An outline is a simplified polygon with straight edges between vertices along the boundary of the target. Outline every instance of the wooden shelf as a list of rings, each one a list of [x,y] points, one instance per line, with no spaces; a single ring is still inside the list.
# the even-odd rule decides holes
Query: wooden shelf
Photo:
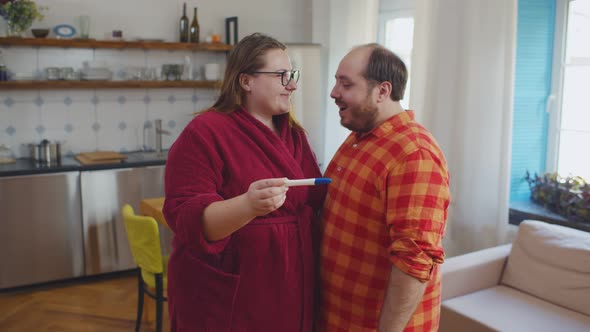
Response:
[[[79,89],[132,89],[143,88],[147,89],[168,88],[219,88],[221,84],[219,81],[8,81],[4,82],[0,82],[0,90],[35,90],[39,89],[46,90]]]
[[[43,47],[76,48],[109,49],[139,49],[174,50],[197,51],[227,52],[231,50],[233,46],[220,43],[198,43],[200,44],[157,41],[132,41],[118,40],[72,39],[38,38],[24,38],[4,37],[0,39],[0,45],[5,46],[20,46]]]

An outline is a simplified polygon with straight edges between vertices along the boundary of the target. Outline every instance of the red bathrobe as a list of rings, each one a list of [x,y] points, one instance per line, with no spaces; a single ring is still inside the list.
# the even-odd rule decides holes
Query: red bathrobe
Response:
[[[204,208],[213,202],[231,198],[245,193],[251,183],[259,179],[284,177],[296,179],[322,176],[304,132],[289,126],[287,113],[273,118],[279,130],[279,136],[243,109],[238,109],[230,114],[207,112],[192,120],[170,149],[166,166],[164,215],[175,235],[172,254],[168,266],[168,300],[172,331],[246,331],[250,332],[281,331],[311,331],[314,309],[315,254],[317,247],[317,215],[325,196],[325,186],[291,187],[287,193],[287,200],[281,208],[265,216],[256,218],[239,230],[221,241],[209,242],[203,236],[201,218]]]

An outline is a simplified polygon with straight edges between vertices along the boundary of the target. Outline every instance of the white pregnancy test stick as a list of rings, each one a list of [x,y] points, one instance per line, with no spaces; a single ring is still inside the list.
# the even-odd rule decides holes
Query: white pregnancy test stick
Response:
[[[315,185],[328,184],[332,182],[333,181],[329,178],[310,178],[306,179],[288,180],[287,180],[285,185],[289,187],[294,186],[306,186]]]

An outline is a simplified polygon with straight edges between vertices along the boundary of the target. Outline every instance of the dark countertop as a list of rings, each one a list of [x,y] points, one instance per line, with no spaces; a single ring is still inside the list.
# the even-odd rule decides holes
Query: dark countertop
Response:
[[[163,151],[162,155],[155,152],[138,152],[122,153],[128,158],[121,163],[111,164],[87,165],[81,165],[74,157],[63,157],[60,164],[41,165],[29,159],[17,159],[16,163],[6,164],[0,164],[0,177],[28,175],[76,171],[102,170],[124,168],[165,165],[168,151]]]

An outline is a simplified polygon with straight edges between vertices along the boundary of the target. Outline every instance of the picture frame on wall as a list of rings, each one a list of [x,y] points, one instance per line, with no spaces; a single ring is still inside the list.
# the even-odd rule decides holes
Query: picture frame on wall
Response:
[[[226,18],[225,22],[226,22],[225,26],[226,34],[226,43],[229,45],[236,45],[238,41],[238,18],[239,17],[235,16],[234,17],[230,17]]]

